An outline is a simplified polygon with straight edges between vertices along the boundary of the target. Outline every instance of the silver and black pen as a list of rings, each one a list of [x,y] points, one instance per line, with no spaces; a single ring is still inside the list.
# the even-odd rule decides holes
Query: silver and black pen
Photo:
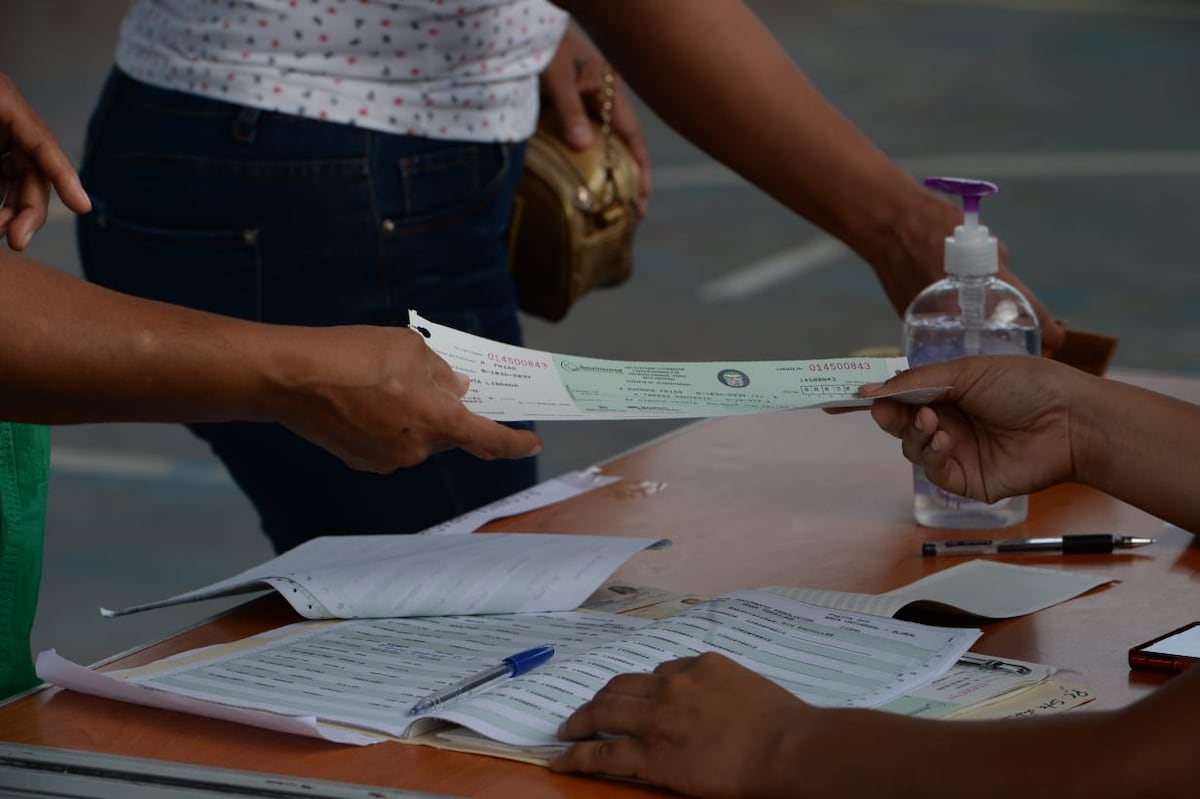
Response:
[[[923,543],[922,556],[1002,554],[1012,552],[1060,552],[1064,554],[1110,553],[1117,549],[1129,549],[1156,543],[1154,538],[1107,534],[1080,534],[1063,536],[1020,539],[970,539]]]

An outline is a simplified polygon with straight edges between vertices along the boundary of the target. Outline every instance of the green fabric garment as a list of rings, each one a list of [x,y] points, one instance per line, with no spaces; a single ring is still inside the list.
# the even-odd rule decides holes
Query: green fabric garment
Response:
[[[0,699],[38,684],[31,657],[30,635],[36,607],[41,573],[50,445],[49,427],[0,422]]]

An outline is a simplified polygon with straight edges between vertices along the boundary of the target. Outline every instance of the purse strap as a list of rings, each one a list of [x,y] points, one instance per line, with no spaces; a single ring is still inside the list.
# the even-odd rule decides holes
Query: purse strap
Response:
[[[619,208],[623,200],[620,196],[620,190],[615,173],[614,138],[613,114],[615,105],[616,89],[616,76],[612,68],[606,68],[602,78],[602,92],[600,110],[601,133],[604,143],[604,158],[605,182],[604,193],[601,199],[601,206],[606,212]]]

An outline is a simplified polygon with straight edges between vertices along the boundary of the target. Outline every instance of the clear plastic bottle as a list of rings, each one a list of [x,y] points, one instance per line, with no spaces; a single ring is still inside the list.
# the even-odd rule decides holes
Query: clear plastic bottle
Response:
[[[1040,354],[1040,331],[1036,315],[1027,299],[1014,287],[996,277],[999,267],[997,241],[979,221],[979,199],[999,190],[991,183],[955,178],[929,178],[924,185],[963,198],[964,221],[945,242],[945,268],[947,276],[922,291],[909,306],[904,317],[902,350],[912,366],[981,354]],[[954,495],[932,484],[920,467],[914,467],[914,515],[919,524],[936,528],[977,529],[1005,527],[1020,523],[1027,516],[1028,500],[1026,496],[1014,497],[990,504]]]

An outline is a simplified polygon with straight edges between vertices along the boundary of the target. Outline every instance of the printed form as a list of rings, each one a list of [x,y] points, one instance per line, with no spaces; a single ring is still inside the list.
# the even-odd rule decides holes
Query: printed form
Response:
[[[491,341],[424,320],[416,311],[410,311],[410,327],[424,336],[429,347],[472,382],[463,403],[473,412],[497,420],[592,420],[714,417],[799,408],[867,406],[871,402],[858,397],[857,391],[864,383],[881,382],[908,367],[906,358],[847,358],[816,360],[719,362],[618,361],[550,353]],[[893,399],[915,403],[927,402],[946,390],[941,387],[888,395]]]
[[[42,656],[38,659],[41,678],[69,688],[97,692],[97,682],[107,681],[127,690],[132,682],[146,689],[135,699],[126,692],[120,698],[152,705],[166,696],[197,699],[190,712],[206,714],[211,706],[249,709],[245,723],[255,723],[255,711],[300,717],[401,738],[422,734],[449,720],[494,740],[517,746],[555,745],[557,725],[618,673],[649,671],[665,660],[712,651],[723,652],[809,702],[821,706],[878,707],[944,674],[981,634],[979,630],[939,628],[809,605],[767,592],[747,591],[723,596],[666,619],[650,620],[578,612],[487,616],[357,620],[299,625],[232,644],[182,655],[125,673],[123,682]],[[466,696],[424,716],[409,718],[406,712],[418,698],[521,650],[545,644],[556,647],[555,659],[533,671]]]
[[[532,612],[574,610],[615,570],[638,551],[668,547],[668,540],[617,536],[516,533],[495,533],[484,535],[415,536],[404,535],[327,536],[313,539],[271,560],[216,583],[162,600],[117,610],[101,609],[104,616],[117,616],[198,600],[273,587],[302,616],[312,619]]]

